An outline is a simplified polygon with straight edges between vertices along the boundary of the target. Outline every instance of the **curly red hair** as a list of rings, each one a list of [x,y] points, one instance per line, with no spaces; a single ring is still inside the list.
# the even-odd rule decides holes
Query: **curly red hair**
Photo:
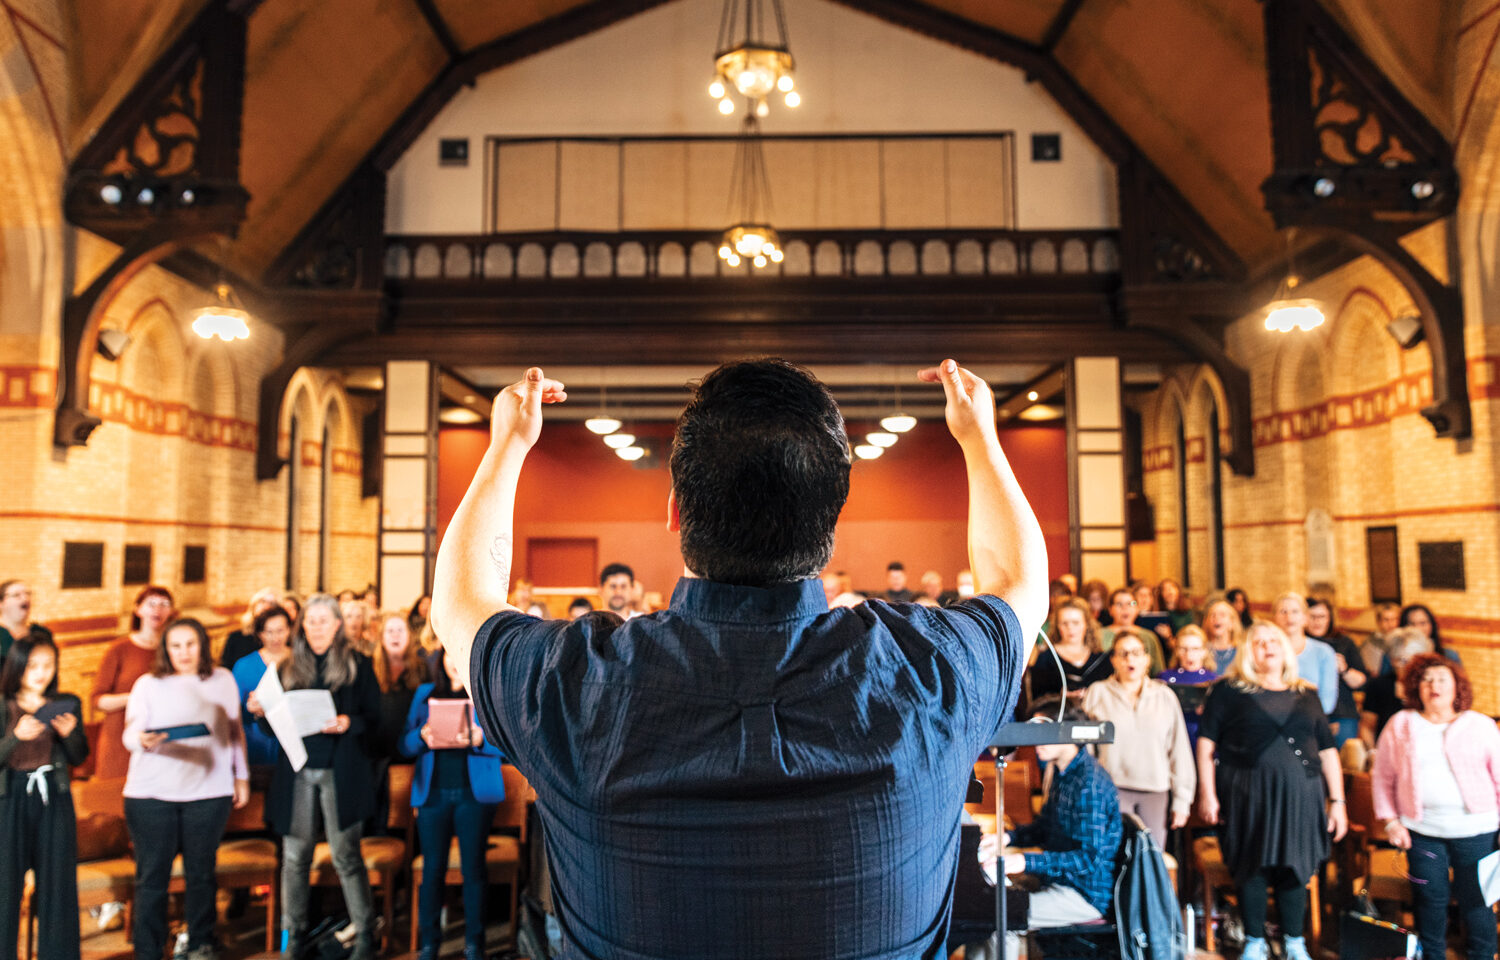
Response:
[[[1426,671],[1433,668],[1443,668],[1449,670],[1454,679],[1455,687],[1454,710],[1461,713],[1472,708],[1474,698],[1472,685],[1466,671],[1461,664],[1440,653],[1427,653],[1417,655],[1410,660],[1402,674],[1402,683],[1405,690],[1405,707],[1420,712],[1423,708],[1420,696],[1420,680]]]

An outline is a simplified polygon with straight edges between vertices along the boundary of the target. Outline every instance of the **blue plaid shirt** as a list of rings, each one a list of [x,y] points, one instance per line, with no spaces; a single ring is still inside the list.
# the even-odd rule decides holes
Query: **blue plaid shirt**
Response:
[[[475,639],[470,687],[483,727],[537,790],[565,956],[585,960],[757,957],[796,960],[943,958],[956,873],[960,814],[974,759],[1015,705],[1023,661],[1019,623],[1005,602],[982,595],[942,609],[877,601],[830,611],[817,579],[759,589],[685,578],[676,587],[669,610],[624,621],[601,611],[567,624],[504,611],[488,620]]]
[[[1109,776],[1086,750],[1080,749],[1067,768],[1054,774],[1050,793],[1037,819],[1013,830],[1011,840],[1013,846],[1041,846],[1045,852],[1025,854],[1025,871],[1049,882],[1063,884],[1076,890],[1103,914],[1112,902],[1114,866],[1123,833],[1117,791]]]

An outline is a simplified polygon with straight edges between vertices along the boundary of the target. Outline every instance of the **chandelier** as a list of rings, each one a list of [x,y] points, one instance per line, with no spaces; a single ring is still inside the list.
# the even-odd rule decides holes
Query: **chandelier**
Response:
[[[216,286],[217,304],[198,310],[192,324],[193,332],[203,339],[219,338],[227,343],[238,339],[248,339],[250,313],[236,305],[232,289],[229,284],[221,281]]]
[[[761,118],[769,114],[768,99],[775,92],[783,92],[786,105],[794,108],[800,104],[800,96],[794,89],[794,62],[789,50],[785,17],[779,0],[725,0],[715,55],[715,76],[709,87],[710,95],[719,101],[719,111],[727,116],[736,110],[729,91],[736,91],[753,105],[750,111]],[[776,41],[772,42],[768,33],[765,7],[768,2],[772,10]]]
[[[1289,232],[1287,240],[1287,251],[1288,267],[1272,301],[1266,308],[1265,325],[1268,330],[1285,333],[1295,329],[1306,331],[1314,329],[1326,321],[1320,302],[1314,299],[1297,296],[1296,289],[1301,283],[1295,269],[1293,243],[1295,236],[1294,232]]]
[[[738,267],[743,260],[748,260],[758,269],[773,263],[780,263],[784,257],[778,233],[769,223],[770,189],[763,153],[758,119],[752,115],[745,117],[744,131],[738,143],[731,178],[729,202],[729,217],[734,223],[723,234],[718,254],[731,267]]]

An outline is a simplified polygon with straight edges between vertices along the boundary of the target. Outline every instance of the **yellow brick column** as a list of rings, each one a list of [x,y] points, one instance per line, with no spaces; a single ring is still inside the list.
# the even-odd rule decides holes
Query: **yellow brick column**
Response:
[[[383,392],[382,474],[378,571],[381,602],[386,609],[408,609],[429,587],[436,546],[436,495],[438,386],[436,367],[425,361],[394,361],[386,363]]]
[[[1113,586],[1126,584],[1128,578],[1123,421],[1119,360],[1112,357],[1078,357],[1069,362],[1066,375],[1070,513],[1070,544],[1074,569],[1082,582],[1098,579]]]

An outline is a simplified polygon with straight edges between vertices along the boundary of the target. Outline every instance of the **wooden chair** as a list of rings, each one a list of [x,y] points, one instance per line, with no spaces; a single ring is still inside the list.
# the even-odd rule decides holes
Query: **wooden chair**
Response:
[[[1213,924],[1214,895],[1216,890],[1227,888],[1233,890],[1235,886],[1233,879],[1224,861],[1217,838],[1213,836],[1203,836],[1195,839],[1193,845],[1193,859],[1196,872],[1202,879],[1202,915],[1204,919],[1204,949],[1211,953],[1215,951],[1215,940]],[[1308,882],[1309,903],[1306,936],[1314,944],[1321,938],[1321,901],[1319,889],[1319,877],[1315,874]]]
[[[1349,833],[1343,842],[1339,860],[1342,884],[1341,894],[1352,898],[1367,889],[1372,900],[1399,902],[1405,909],[1412,905],[1412,892],[1405,861],[1406,854],[1381,842],[1384,835],[1374,811],[1371,774],[1360,772],[1345,772],[1347,811],[1350,823]]]
[[[368,837],[361,839],[361,852],[372,890],[381,892],[384,924],[381,943],[383,951],[389,947],[393,925],[393,905],[395,886],[408,861],[411,846],[413,821],[410,800],[413,766],[392,764],[389,770],[390,801],[387,822],[389,828],[402,831],[404,836]],[[339,886],[339,881],[327,841],[316,844],[310,871],[311,883],[316,886]]]
[[[223,839],[218,848],[215,876],[218,886],[225,889],[252,888],[259,885],[268,885],[271,892],[267,902],[265,933],[266,952],[274,952],[278,949],[277,934],[279,914],[279,851],[276,842],[261,836],[244,837],[235,835],[265,833],[265,794],[253,790],[245,808],[231,811]],[[174,860],[168,894],[181,894],[185,888],[182,860],[180,856]]]
[[[517,917],[519,877],[526,840],[527,807],[535,800],[535,794],[529,784],[516,768],[506,763],[502,768],[504,780],[505,798],[497,807],[493,823],[495,829],[515,831],[515,835],[503,834],[489,836],[485,855],[486,877],[489,884],[508,884],[510,892],[509,915],[514,932]],[[411,928],[410,949],[415,952],[419,947],[418,909],[419,888],[425,863],[423,855],[418,854],[411,861]],[[463,879],[456,837],[449,848],[443,883],[445,887],[461,885]]]

